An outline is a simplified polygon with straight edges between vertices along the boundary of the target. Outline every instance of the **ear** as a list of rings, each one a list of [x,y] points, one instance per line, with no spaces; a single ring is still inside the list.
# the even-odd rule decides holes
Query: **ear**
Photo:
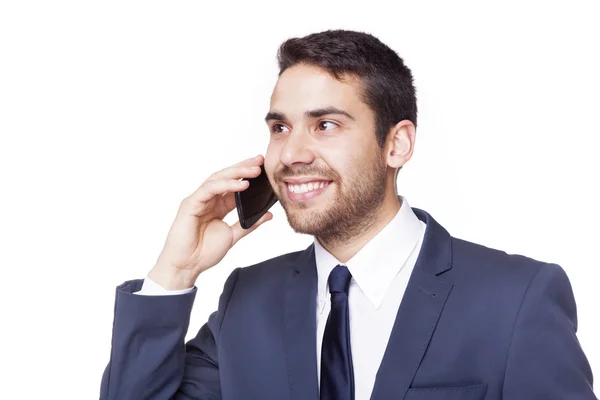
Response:
[[[388,135],[388,140],[386,144],[386,157],[388,166],[395,168],[401,168],[405,163],[409,161],[413,153],[416,134],[416,129],[413,123],[408,120],[402,120],[393,127],[391,129]]]

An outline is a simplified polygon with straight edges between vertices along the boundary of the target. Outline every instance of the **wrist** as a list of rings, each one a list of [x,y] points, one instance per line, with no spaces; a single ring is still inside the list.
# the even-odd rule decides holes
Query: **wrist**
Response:
[[[165,268],[155,266],[150,271],[147,276],[154,282],[166,290],[179,290],[188,289],[194,286],[197,277],[193,277],[189,271],[175,271]]]

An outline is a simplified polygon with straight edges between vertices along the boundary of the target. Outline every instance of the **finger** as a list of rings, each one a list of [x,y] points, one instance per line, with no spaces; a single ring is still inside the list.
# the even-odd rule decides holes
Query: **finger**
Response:
[[[225,171],[231,168],[249,166],[260,166],[264,162],[264,158],[261,154],[257,156],[253,157],[245,160],[223,169],[212,175],[217,175],[224,171]]]
[[[253,166],[236,166],[227,168],[212,175],[207,181],[213,180],[224,179],[229,179],[254,178],[261,174],[261,168],[255,165]]]
[[[243,229],[239,221],[230,226],[233,232],[233,241],[232,246],[236,244],[242,238],[256,230],[260,226],[264,223],[272,219],[273,215],[271,212],[267,212],[249,229]]]
[[[219,180],[207,181],[198,188],[193,194],[189,196],[190,201],[195,202],[206,202],[213,198],[214,196],[221,195],[227,192],[237,192],[242,191],[248,188],[250,182],[231,179],[229,180]]]
[[[221,201],[219,204],[219,215],[222,219],[223,218],[232,211],[232,210],[236,208],[236,206],[235,193],[231,192],[227,192],[222,195]]]

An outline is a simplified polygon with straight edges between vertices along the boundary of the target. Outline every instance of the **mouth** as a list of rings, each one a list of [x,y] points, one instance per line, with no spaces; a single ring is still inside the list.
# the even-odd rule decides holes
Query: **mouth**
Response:
[[[286,193],[289,200],[293,202],[299,202],[308,200],[313,199],[323,194],[328,188],[333,181],[312,181],[310,182],[300,183],[296,184],[291,182],[284,182],[286,189]]]

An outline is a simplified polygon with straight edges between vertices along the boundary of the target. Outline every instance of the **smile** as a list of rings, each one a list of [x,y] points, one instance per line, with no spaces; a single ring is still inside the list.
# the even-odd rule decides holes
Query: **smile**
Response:
[[[315,181],[299,184],[286,184],[288,198],[293,201],[299,201],[311,199],[316,197],[326,191],[329,186],[330,182],[328,181]]]
[[[322,189],[330,183],[328,182],[321,181],[319,182],[311,182],[300,184],[288,184],[288,191],[294,193],[306,193],[315,190]]]

